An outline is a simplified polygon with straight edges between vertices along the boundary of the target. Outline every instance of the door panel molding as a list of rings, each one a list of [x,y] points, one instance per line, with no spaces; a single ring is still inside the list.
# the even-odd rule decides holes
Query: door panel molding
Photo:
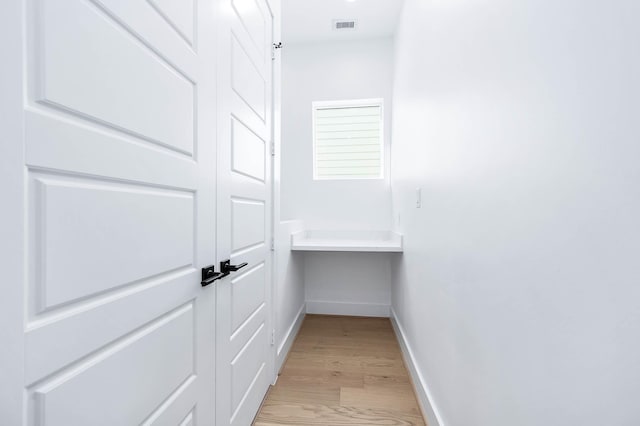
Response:
[[[29,413],[34,422],[42,422],[41,414],[46,413],[46,424],[60,425],[109,424],[139,424],[160,407],[166,398],[171,396],[195,375],[195,303],[191,302],[162,316],[136,332],[104,348],[92,356],[40,382],[28,390]],[[104,396],[96,400],[95,393],[99,392]],[[167,346],[181,349],[167,351]],[[82,410],[71,410],[75,406],[82,407]],[[113,375],[114,369],[120,370],[118,375]]]
[[[195,118],[197,114],[195,78],[185,73],[182,67],[169,61],[160,51],[149,45],[120,20],[95,3],[76,0],[68,2],[63,9],[53,0],[42,0],[33,12],[36,22],[32,23],[35,40],[32,46],[33,94],[35,101],[61,111],[128,134],[190,157],[195,155]]]

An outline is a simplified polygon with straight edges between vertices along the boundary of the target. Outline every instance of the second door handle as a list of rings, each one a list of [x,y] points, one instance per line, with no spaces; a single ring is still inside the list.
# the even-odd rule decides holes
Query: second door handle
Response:
[[[229,274],[231,272],[237,271],[242,268],[246,267],[249,264],[246,262],[236,265],[231,265],[230,260],[231,259],[220,262],[220,269],[221,273],[225,274]]]
[[[202,268],[202,279],[201,284],[203,287],[211,284],[216,281],[224,278],[228,276],[233,272],[238,270],[248,265],[248,263],[246,262],[236,265],[231,265],[229,259],[224,261],[220,262],[220,272],[215,272],[214,266],[212,265]]]

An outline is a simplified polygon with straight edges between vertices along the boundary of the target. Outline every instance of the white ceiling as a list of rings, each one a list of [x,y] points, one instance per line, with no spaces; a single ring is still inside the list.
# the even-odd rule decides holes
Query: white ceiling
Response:
[[[282,0],[282,43],[296,43],[322,41],[350,40],[371,38],[388,37],[394,34],[402,6],[403,0],[356,0],[352,1],[344,0]],[[356,20],[357,29],[353,30],[333,30],[332,23],[334,19],[345,20]]]

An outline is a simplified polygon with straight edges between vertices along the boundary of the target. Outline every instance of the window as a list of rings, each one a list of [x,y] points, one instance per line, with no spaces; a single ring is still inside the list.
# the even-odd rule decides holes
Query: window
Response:
[[[342,179],[379,179],[383,177],[383,109],[382,99],[324,102],[313,102],[313,142],[314,180]]]

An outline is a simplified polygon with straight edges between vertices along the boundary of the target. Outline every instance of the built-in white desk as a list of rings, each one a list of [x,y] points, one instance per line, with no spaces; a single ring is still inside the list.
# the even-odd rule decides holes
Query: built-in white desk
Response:
[[[403,238],[401,234],[390,231],[328,231],[306,230],[291,234],[291,251],[298,251],[350,252],[403,252]]]

